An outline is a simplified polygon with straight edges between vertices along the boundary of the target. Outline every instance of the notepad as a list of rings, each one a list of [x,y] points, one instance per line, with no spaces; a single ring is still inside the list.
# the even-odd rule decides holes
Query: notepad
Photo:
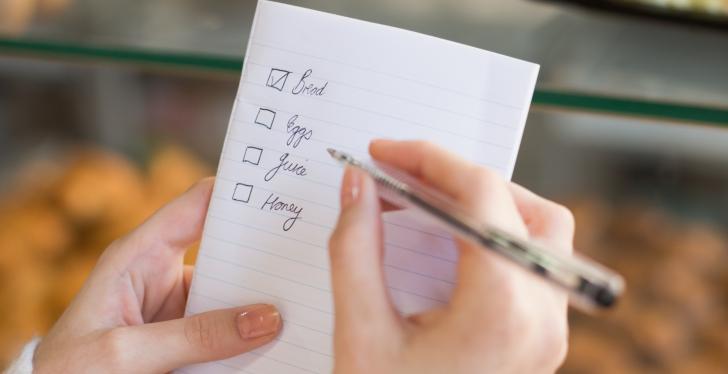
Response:
[[[186,373],[331,373],[333,361],[333,312],[327,243],[338,216],[342,168],[329,157],[326,148],[334,147],[366,160],[369,140],[376,138],[429,140],[499,173],[508,180],[512,174],[538,72],[537,65],[468,46],[404,30],[268,1],[259,1],[248,44],[241,80],[224,143],[187,306],[187,315],[214,309],[268,302],[278,306],[285,324],[281,336],[263,348],[226,360],[180,369]],[[457,253],[449,236],[418,223],[404,212],[385,213],[385,272],[392,300],[403,314],[412,313],[447,303],[454,284]]]

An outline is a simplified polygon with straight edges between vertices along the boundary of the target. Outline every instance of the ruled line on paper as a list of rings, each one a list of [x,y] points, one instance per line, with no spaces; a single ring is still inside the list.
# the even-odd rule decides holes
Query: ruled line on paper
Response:
[[[365,159],[369,158],[368,149],[351,147],[351,146],[337,142],[328,141],[323,139],[311,139],[311,141],[337,147],[338,149],[346,151],[356,157],[361,159]],[[493,169],[501,171],[505,170],[503,166],[483,160],[473,159],[471,161],[483,166],[486,166]],[[243,123],[254,127],[256,124],[247,120],[236,119],[233,120],[237,123]],[[286,134],[285,130],[271,129],[270,131],[282,134]],[[380,134],[378,135],[371,138],[389,138],[384,134]],[[512,148],[497,147],[505,150],[512,151]],[[465,136],[464,135],[462,139],[471,139]],[[233,140],[242,141],[241,139],[233,138]],[[323,160],[317,160],[320,162],[327,163]],[[336,126],[340,128],[347,126]],[[301,115],[301,117],[306,117],[305,115]]]
[[[321,139],[311,139],[312,142],[315,142],[328,145],[329,146],[336,146],[343,150],[348,152],[357,157],[362,158],[367,155],[367,150],[358,148],[353,148],[345,144],[338,142],[334,142]],[[236,120],[233,121],[240,123],[241,122],[249,126],[254,126],[254,123],[247,121]],[[281,134],[285,134],[285,132],[280,130],[271,130],[272,132],[276,132]]]
[[[406,230],[409,230],[421,234],[445,240],[452,241],[451,237],[418,228],[384,219],[383,222],[386,224]],[[338,208],[327,204],[311,200],[302,199],[302,200],[326,209],[331,210],[334,214],[338,214]],[[333,226],[328,225],[312,221],[304,218],[301,222],[305,222],[326,229],[333,230]],[[294,196],[275,190],[260,188],[263,191],[279,194],[279,195],[293,198]],[[214,195],[214,198],[221,201],[226,201],[227,197],[224,196]],[[249,205],[244,205],[241,207],[258,210],[259,209]],[[286,215],[276,212],[263,212],[274,214],[283,217]],[[403,249],[405,249],[420,253],[422,253],[413,248],[404,247]],[[233,179],[218,176],[218,178],[223,180],[234,181]],[[385,244],[392,244],[396,246],[397,244],[385,241]],[[335,191],[338,191],[338,187],[336,187]]]
[[[328,332],[311,327],[303,324],[297,323],[289,319],[281,317],[281,320],[286,324],[291,324],[303,328],[316,332],[320,333],[327,336],[333,336],[332,332]],[[191,294],[217,302],[223,305],[228,308],[233,307],[240,307],[241,305],[234,304],[232,303],[217,299],[205,294],[191,293]]]
[[[422,272],[409,269],[389,263],[385,262],[385,267],[400,272],[429,279],[433,281],[444,283],[451,286],[455,284],[451,279],[440,278],[426,272]],[[295,262],[303,266],[315,268],[320,271],[328,271],[329,269],[297,260],[288,258],[289,257],[277,256],[282,257],[289,261]],[[448,265],[453,264],[450,262],[434,256],[429,256],[416,252],[415,255],[420,256],[424,256],[433,258],[443,262]],[[311,246],[315,248],[313,249],[319,250],[323,253],[328,254],[326,247]],[[227,258],[227,262],[243,267],[248,267],[245,265],[233,262]],[[392,287],[392,289],[404,292],[409,292],[407,291],[396,287]],[[221,258],[214,258],[219,261],[225,261]],[[260,271],[260,269],[251,268],[249,269]],[[413,294],[424,297],[428,297],[425,295]],[[258,251],[268,254],[268,251]],[[327,287],[326,291],[331,291]],[[432,300],[443,301],[437,299]],[[246,246],[240,246],[244,248]]]
[[[278,274],[259,269],[249,266],[244,265],[231,261],[200,253],[199,258],[204,258],[223,263],[228,264],[251,271],[284,280],[320,291],[330,293],[333,291],[329,288],[324,288],[305,282],[301,282],[289,277],[282,276]],[[445,300],[439,299],[400,288],[399,287],[389,286],[389,289],[401,292],[401,293],[424,298],[433,301],[444,303],[447,301]],[[454,283],[439,279],[426,274],[422,274],[403,269],[387,266],[396,270],[406,273],[429,279],[433,281],[445,283],[452,286]],[[304,263],[298,263],[302,266],[310,267],[309,265]]]
[[[384,267],[405,273],[418,276],[445,283],[449,285],[454,285],[455,283],[450,279],[442,277],[438,277],[432,274],[418,271],[410,269],[391,263],[385,259]],[[324,271],[329,271],[329,268],[305,262],[286,256],[281,255],[267,251],[254,248],[250,246],[239,245],[240,248],[252,250],[269,255],[275,256],[290,261],[294,262]],[[444,258],[429,255],[418,252],[414,252],[414,256],[419,256],[428,257],[441,262],[447,266],[454,264],[454,262]],[[328,251],[324,248],[316,248],[321,250],[324,253],[328,254]],[[211,236],[209,237],[215,240],[222,240]],[[227,241],[230,245],[234,242]],[[234,263],[228,259],[229,262]]]
[[[244,67],[224,143],[187,306],[187,315],[227,306],[265,302],[277,305],[286,326],[280,336],[265,348],[220,362],[193,366],[189,374],[226,370],[255,374],[301,374],[330,372],[333,365],[333,300],[327,244],[339,211],[338,192],[343,169],[327,157],[326,148],[342,149],[363,160],[369,159],[368,144],[372,138],[423,139],[449,148],[469,160],[510,177],[538,67],[506,57],[409,32],[286,5],[260,0],[251,32]],[[446,304],[456,283],[458,253],[451,236],[423,225],[400,212],[384,214],[384,272],[391,300],[402,313],[414,313]],[[306,32],[297,32],[293,25],[307,24]],[[375,34],[382,43],[370,43]]]
[[[354,68],[372,73],[384,75],[394,78],[403,80],[441,90],[444,90],[461,96],[478,100],[484,102],[491,103],[511,108],[517,110],[523,110],[523,108],[521,107],[484,98],[455,90],[449,87],[445,87],[436,85],[426,82],[409,78],[388,72],[379,71],[349,63],[344,62],[332,59],[325,58],[290,49],[274,46],[265,42],[261,42],[253,39],[252,44],[283,51],[329,62],[352,68]]]
[[[268,151],[272,151],[279,155],[288,154],[298,159],[305,159],[331,168],[337,171],[342,169],[341,165],[336,163],[333,161],[328,161],[332,158],[324,159],[319,159],[311,157],[306,156],[300,153],[287,152],[278,148],[267,146],[266,149]],[[239,139],[229,138],[225,141],[236,143],[247,146],[255,145],[251,142]],[[227,160],[235,162],[241,161],[236,159],[226,157]]]
[[[326,318],[327,324],[317,323],[323,321],[323,317],[327,315],[317,314],[312,315],[322,318],[317,321],[306,320],[305,316],[309,318],[312,314],[306,315],[304,313],[319,313],[315,310],[292,301],[281,300],[277,297],[267,296],[270,298],[274,298],[279,305],[279,308],[288,309],[297,308],[298,312],[283,316],[282,318],[295,324],[320,333],[329,336],[333,333],[333,321]],[[230,297],[222,295],[212,296],[208,293],[203,294],[193,290],[192,294],[196,297],[203,297],[216,302],[210,304],[217,304],[212,308],[226,307],[228,303],[231,306],[241,306],[241,302],[225,301]],[[229,287],[236,288],[233,286],[224,284],[203,277],[201,281],[204,285],[213,284],[219,287]],[[221,306],[216,305],[222,302]],[[238,300],[237,295],[235,300]],[[203,311],[198,309],[198,312]],[[242,303],[244,306],[246,303]]]
[[[373,90],[351,84],[347,82],[340,81],[324,76],[317,76],[316,78],[328,81],[335,84],[363,91],[376,96],[385,97],[400,100],[417,106],[440,111],[453,115],[463,117],[477,122],[478,123],[483,123],[493,126],[502,127],[508,129],[514,129],[514,126],[500,123],[484,118],[469,115],[461,112],[439,107],[391,94]],[[248,60],[248,64],[264,68],[270,68],[270,66]],[[422,124],[419,125],[440,131],[442,131],[442,129]],[[254,81],[246,80],[243,82],[256,84],[258,83]],[[516,110],[521,110],[521,107]],[[502,105],[500,106],[507,107]]]
[[[298,197],[295,197],[299,200],[320,206],[328,208],[332,210],[338,210],[338,208],[336,207],[319,202]],[[290,197],[294,196],[282,192],[255,186],[261,190],[267,192],[275,193],[280,195]],[[224,180],[230,182],[235,182],[237,179],[228,178],[221,176],[217,176],[216,179]],[[223,199],[226,200],[228,199]]]
[[[322,245],[305,241],[299,239],[284,235],[275,233],[261,228],[214,215],[210,215],[209,218],[215,219],[227,222],[236,225],[241,226],[268,234],[276,236],[303,244],[304,244],[326,251],[325,247]],[[441,257],[429,254],[413,248],[409,248],[405,246],[398,245],[398,244],[385,241],[385,245],[404,250],[408,251],[425,256],[439,259],[444,260],[450,260],[445,257]]]
[[[319,372],[313,371],[303,367],[293,364],[289,362],[278,359],[265,354],[254,351],[250,351],[246,353],[249,354],[262,357],[274,361],[283,365],[288,366],[304,371],[308,373],[317,374],[324,374]],[[231,368],[239,369],[239,367],[232,365],[218,362],[224,366],[227,366]]]
[[[307,305],[303,303],[288,299],[278,295],[267,292],[262,291],[248,287],[235,283],[206,274],[199,272],[195,272],[194,276],[205,278],[229,285],[235,287],[244,289],[253,292],[277,299],[316,311],[322,313],[334,316],[333,313],[329,311]]]
[[[329,183],[318,181],[310,178],[306,178],[306,183],[310,183],[319,185],[337,192],[339,191],[339,186]],[[270,169],[260,165],[245,165],[246,167],[250,167],[258,169],[264,171]],[[220,159],[236,163],[240,161],[231,157],[226,157],[224,156]],[[302,178],[287,174],[279,174],[284,178],[295,178],[300,180]],[[296,157],[299,159],[303,160],[303,157]],[[341,170],[340,166],[338,170]]]
[[[448,133],[455,136],[462,137],[461,134],[445,130],[444,129],[405,118],[396,116],[350,104],[334,100],[317,98],[318,100],[342,107],[366,113],[404,123],[444,133]],[[506,146],[478,139],[466,138],[468,140],[495,147],[502,148],[506,148]],[[261,88],[265,88],[267,85],[254,81],[243,81],[244,84]],[[512,127],[508,127],[504,125],[499,125],[497,126],[513,129]]]
[[[252,292],[259,293],[272,298],[277,299],[315,311],[329,315],[333,315],[332,311],[321,309],[311,305],[285,297],[279,294],[272,293],[250,288],[237,283],[232,282],[197,271],[194,274],[195,277],[200,277],[225,284],[237,288],[241,288]],[[391,290],[395,291],[400,295],[410,296],[414,298],[421,298],[441,305],[447,302],[429,297],[425,297],[393,288],[387,287]],[[306,286],[297,282],[284,279],[283,280],[298,284],[304,286]],[[330,297],[330,292],[321,291],[327,293]],[[195,293],[199,293],[199,291],[195,291]]]
[[[311,267],[326,271],[330,271],[328,267],[319,266],[315,264],[303,262],[299,260],[295,259],[291,257],[281,255],[277,253],[256,248],[246,244],[246,245],[220,238],[209,234],[205,234],[204,236],[212,239],[218,241],[222,242],[239,247],[260,252],[272,256],[279,257],[279,258],[307,265]]]
[[[261,374],[259,373],[258,373],[246,370],[243,368],[224,363],[225,362],[214,362],[214,364],[222,366],[228,368],[233,369],[237,371],[241,372],[245,374]]]
[[[203,237],[230,245],[245,249],[280,258],[286,260],[310,266],[310,267],[325,271],[329,271],[330,270],[328,266],[321,266],[317,264],[309,262],[305,262],[289,256],[284,256],[279,253],[254,247],[248,244],[243,244],[214,236],[206,232]],[[444,278],[435,277],[426,273],[420,273],[385,262],[385,266],[391,267],[398,270],[407,271],[417,275],[428,276],[440,281],[454,285],[456,283]],[[428,257],[436,261],[442,261],[445,266],[450,266],[456,262],[446,258],[434,256],[425,253],[415,252],[414,255]]]

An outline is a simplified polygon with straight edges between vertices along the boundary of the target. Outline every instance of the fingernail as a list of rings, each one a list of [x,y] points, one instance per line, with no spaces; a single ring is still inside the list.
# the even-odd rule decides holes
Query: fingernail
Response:
[[[341,197],[341,203],[342,209],[345,209],[352,205],[358,198],[361,192],[361,173],[358,169],[351,167],[346,169],[342,184]]]
[[[259,305],[252,308],[241,313],[237,316],[237,324],[240,336],[244,339],[252,339],[273,334],[277,332],[280,328],[281,324],[280,314],[274,306],[270,305]]]

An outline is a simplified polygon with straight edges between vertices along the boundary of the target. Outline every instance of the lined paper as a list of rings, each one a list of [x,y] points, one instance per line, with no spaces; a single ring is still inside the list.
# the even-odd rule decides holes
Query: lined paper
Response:
[[[188,315],[215,309],[263,302],[277,305],[284,321],[283,333],[270,345],[235,358],[180,369],[186,373],[330,373],[333,365],[333,312],[327,242],[338,216],[338,198],[342,169],[325,152],[330,146],[367,160],[367,145],[374,138],[430,140],[500,173],[505,178],[511,177],[538,71],[537,65],[417,33],[268,1],[258,3],[241,79],[222,152],[187,306]],[[452,291],[457,254],[450,238],[407,217],[406,211],[385,214],[385,270],[392,298],[401,312],[410,313],[446,303]]]

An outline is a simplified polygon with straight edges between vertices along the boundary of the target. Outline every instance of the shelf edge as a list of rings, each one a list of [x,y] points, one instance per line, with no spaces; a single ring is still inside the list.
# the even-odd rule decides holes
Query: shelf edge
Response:
[[[0,37],[0,54],[16,55],[58,59],[65,58],[90,61],[107,61],[214,72],[239,75],[242,65],[243,59],[234,57],[209,54],[196,54],[171,51],[167,52],[158,52],[140,48],[84,46],[76,44],[56,41],[45,41],[30,39],[12,39]],[[612,114],[718,126],[728,128],[728,109],[676,103],[667,103],[651,100],[613,97],[602,95],[544,88],[537,88],[533,97],[533,105],[538,107]]]

